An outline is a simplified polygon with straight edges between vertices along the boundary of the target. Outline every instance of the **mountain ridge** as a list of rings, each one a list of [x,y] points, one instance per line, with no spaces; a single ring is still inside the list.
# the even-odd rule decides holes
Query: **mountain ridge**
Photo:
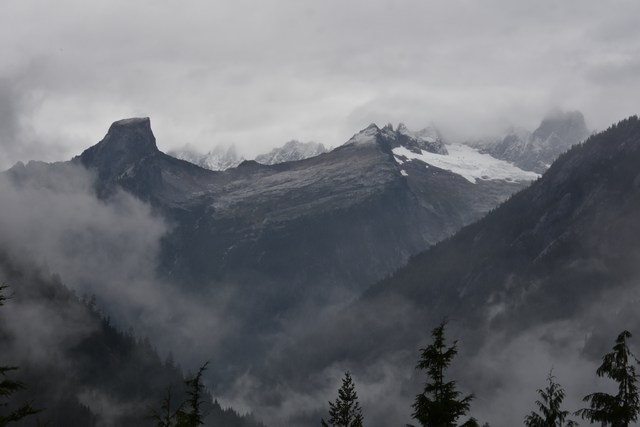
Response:
[[[509,383],[518,372],[496,370],[491,358],[496,356],[497,348],[508,351],[514,342],[532,340],[542,348],[547,341],[560,340],[557,349],[574,348],[585,363],[596,363],[611,336],[623,329],[639,329],[640,319],[635,310],[638,299],[640,272],[640,246],[635,238],[640,232],[637,215],[640,210],[640,120],[633,115],[563,153],[541,178],[478,221],[467,226],[451,237],[412,257],[406,265],[367,290],[360,299],[338,314],[323,319],[308,333],[298,337],[296,343],[274,352],[265,364],[268,370],[287,373],[288,384],[296,384],[300,393],[305,387],[296,374],[303,364],[311,372],[323,372],[338,360],[355,374],[369,378],[376,375],[366,371],[389,360],[402,360],[401,364],[411,365],[402,349],[418,348],[427,335],[424,325],[436,325],[444,318],[452,319],[456,335],[465,345],[461,366],[474,366],[475,370],[456,370],[457,380],[484,391],[484,416],[492,425],[505,426],[522,421],[511,412],[507,421],[498,419],[495,414],[505,414],[495,388]],[[325,342],[322,354],[310,355],[305,349],[314,342]],[[564,331],[568,322],[573,335],[555,337],[553,330]],[[479,380],[473,373],[490,368],[491,376]],[[282,366],[277,354],[288,354],[288,364]],[[537,351],[533,342],[524,351]],[[552,363],[558,356],[544,354]],[[599,301],[606,301],[607,310],[603,311]],[[500,357],[508,360],[511,356],[500,353]]]

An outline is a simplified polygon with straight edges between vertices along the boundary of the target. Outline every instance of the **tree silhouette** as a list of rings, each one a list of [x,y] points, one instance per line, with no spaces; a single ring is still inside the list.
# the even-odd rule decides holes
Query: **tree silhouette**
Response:
[[[555,378],[550,371],[547,378],[548,384],[544,390],[540,389],[536,390],[542,399],[535,402],[538,409],[539,413],[533,412],[529,415],[525,417],[525,425],[528,427],[573,427],[578,425],[575,421],[566,419],[570,412],[561,409],[562,402],[565,397],[565,393],[563,389],[559,384],[555,382]]]
[[[183,412],[184,402],[181,404],[174,410],[172,408],[172,404],[171,387],[169,387],[162,402],[160,411],[152,410],[150,415],[146,418],[156,421],[155,427],[177,427],[178,421],[178,414]]]
[[[152,410],[150,414],[147,418],[156,421],[155,427],[196,427],[204,424],[204,419],[206,415],[202,408],[205,402],[203,398],[206,393],[206,389],[202,381],[203,375],[208,366],[208,362],[202,365],[195,376],[184,381],[186,388],[187,399],[172,410],[171,395],[171,390],[169,387],[162,402],[160,411]]]
[[[592,422],[601,422],[603,426],[610,425],[614,427],[628,427],[630,423],[637,420],[640,409],[640,402],[637,385],[637,376],[632,362],[637,360],[628,348],[627,341],[633,335],[625,330],[618,335],[612,351],[604,356],[601,366],[597,369],[596,374],[600,377],[607,376],[618,383],[618,393],[614,395],[600,392],[590,394],[584,397],[583,401],[590,403],[590,408],[581,409],[575,413]]]
[[[321,423],[323,427],[333,426],[336,427],[363,427],[363,415],[357,399],[357,395],[353,381],[349,371],[346,371],[343,379],[341,387],[338,392],[338,397],[334,403],[329,402],[330,409],[329,412],[330,417],[328,423],[322,419]]]
[[[178,412],[178,427],[196,427],[204,424],[204,419],[205,415],[203,412],[202,407],[204,403],[203,396],[205,393],[206,389],[202,381],[203,372],[207,369],[208,363],[207,361],[203,366],[200,367],[196,375],[192,378],[185,380],[185,384],[187,387],[187,392],[188,398],[181,408]],[[183,409],[186,406],[188,410]]]
[[[474,397],[473,393],[460,399],[461,393],[457,390],[455,381],[445,382],[444,373],[457,353],[457,340],[450,347],[446,347],[444,332],[447,321],[444,321],[432,331],[433,343],[421,350],[421,357],[415,369],[423,369],[427,371],[428,380],[425,385],[424,391],[416,396],[415,402],[412,406],[414,410],[412,417],[418,421],[422,426],[433,427],[455,427],[458,419],[463,416],[469,411],[470,403]],[[472,427],[478,425],[477,421],[472,418],[461,425],[464,427]]]
[[[6,426],[10,423],[18,421],[30,415],[40,412],[27,403],[12,410],[6,409],[10,407],[9,400],[14,393],[25,388],[24,384],[18,381],[13,380],[8,377],[9,372],[19,369],[13,366],[0,366],[0,409],[3,411],[0,414],[0,427]],[[0,306],[4,305],[7,299],[3,292],[8,286],[4,284],[0,284]]]

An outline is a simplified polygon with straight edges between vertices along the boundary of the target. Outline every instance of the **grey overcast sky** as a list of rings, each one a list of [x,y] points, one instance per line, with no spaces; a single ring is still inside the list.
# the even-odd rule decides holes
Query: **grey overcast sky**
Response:
[[[404,122],[414,129],[434,122],[453,138],[479,137],[512,124],[532,128],[550,108],[583,110],[589,126],[600,129],[640,110],[640,1],[634,0],[445,0],[91,0],[1,0],[0,11],[0,167],[26,159],[64,160],[101,139],[112,121],[130,116],[150,116],[160,149],[167,150],[190,142],[204,151],[218,144],[235,143],[242,154],[249,157],[292,139],[313,140],[335,147],[370,123]]]

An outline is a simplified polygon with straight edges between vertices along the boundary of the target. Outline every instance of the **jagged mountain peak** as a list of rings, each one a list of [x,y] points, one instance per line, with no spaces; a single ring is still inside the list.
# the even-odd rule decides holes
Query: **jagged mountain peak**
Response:
[[[523,169],[540,173],[546,171],[551,163],[562,153],[566,151],[572,146],[586,139],[590,134],[583,115],[580,111],[565,111],[555,110],[545,116],[538,127],[532,132],[520,129],[511,129],[486,150],[494,157],[512,162]]]
[[[566,112],[558,111],[554,111],[546,115],[540,125],[533,133],[533,137],[541,140],[545,140],[554,136],[564,142],[569,141],[582,140],[588,136],[589,132],[583,114],[579,111],[570,111]]]
[[[354,135],[343,145],[359,145],[366,144],[375,143],[377,139],[376,137],[380,134],[381,130],[375,123],[371,123],[371,124]]]
[[[408,133],[409,131],[407,127],[404,123],[400,122],[396,128],[397,132],[402,133]]]
[[[388,146],[391,148],[403,146],[414,152],[418,152],[422,150],[437,154],[448,155],[445,143],[437,130],[432,127],[427,127],[418,131],[412,131],[403,123],[399,123],[396,129],[390,123],[381,128],[372,123],[349,139],[344,145],[357,145],[377,142]]]
[[[396,131],[402,145],[415,152],[423,150],[429,152],[437,154],[448,155],[448,151],[440,134],[434,127],[427,127],[417,131],[410,131],[404,123],[399,123]]]

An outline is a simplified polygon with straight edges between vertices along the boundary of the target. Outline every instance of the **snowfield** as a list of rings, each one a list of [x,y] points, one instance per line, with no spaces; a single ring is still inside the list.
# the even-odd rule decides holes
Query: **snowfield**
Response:
[[[403,146],[392,149],[396,163],[401,164],[410,160],[417,160],[438,168],[450,171],[463,177],[472,183],[476,183],[478,179],[485,180],[530,181],[537,179],[540,175],[534,172],[522,170],[511,163],[497,159],[487,154],[482,154],[472,147],[462,144],[447,144],[448,155],[437,154],[421,150],[420,154],[409,150]]]

